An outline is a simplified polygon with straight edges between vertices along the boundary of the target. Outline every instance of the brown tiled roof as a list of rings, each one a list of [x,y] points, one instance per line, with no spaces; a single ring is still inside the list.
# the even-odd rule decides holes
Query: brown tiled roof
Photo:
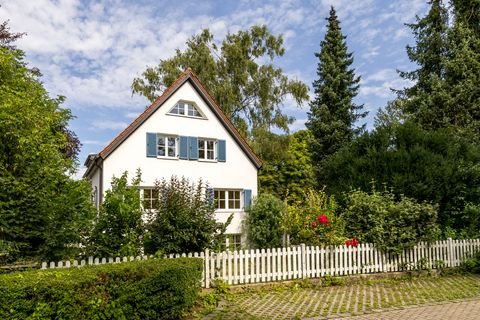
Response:
[[[261,161],[232,123],[223,112],[214,99],[203,85],[198,78],[190,68],[188,68],[176,79],[170,87],[169,87],[125,129],[96,156],[105,159],[142,124],[159,108],[160,108],[167,99],[187,81],[190,81],[195,88],[200,92],[202,96],[215,114],[247,155],[252,162],[257,168],[261,168]]]

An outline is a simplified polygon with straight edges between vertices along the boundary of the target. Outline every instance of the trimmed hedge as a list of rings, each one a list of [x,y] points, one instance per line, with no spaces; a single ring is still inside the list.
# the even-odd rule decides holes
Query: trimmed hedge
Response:
[[[183,258],[179,259],[156,259],[116,264],[56,270],[44,270],[20,272],[0,275],[0,319],[178,319],[194,304],[198,296],[202,271],[202,260],[194,258]]]

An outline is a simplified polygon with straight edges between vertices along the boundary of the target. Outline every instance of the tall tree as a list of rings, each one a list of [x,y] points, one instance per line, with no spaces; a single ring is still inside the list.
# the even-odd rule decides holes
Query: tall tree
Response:
[[[480,37],[480,0],[467,0],[469,1],[461,0],[451,0],[451,4],[453,8],[454,13],[456,21],[460,21],[465,24],[465,26],[472,30],[476,35],[478,37]]]
[[[430,128],[436,128],[441,127],[445,117],[444,115],[445,111],[444,96],[435,94],[442,83],[445,73],[445,59],[447,52],[447,44],[448,14],[442,0],[432,0],[430,3],[430,9],[426,16],[422,18],[417,17],[416,23],[406,24],[411,29],[416,41],[416,46],[406,46],[407,54],[410,60],[418,65],[418,68],[412,71],[400,71],[399,73],[402,78],[415,82],[413,86],[398,91],[399,99],[404,101],[398,104],[404,113],[413,116],[415,120],[425,127]]]
[[[278,142],[265,144],[274,147],[281,148],[281,152],[272,152],[263,165],[259,173],[259,187],[261,193],[266,192],[274,195],[282,200],[287,199],[291,203],[300,201],[304,196],[306,190],[313,189],[315,185],[314,172],[309,148],[312,140],[312,136],[309,130],[301,130],[290,135],[273,138],[269,137],[269,141]]]
[[[139,78],[135,78],[132,84],[132,93],[143,95],[152,102],[166,87],[169,87],[182,71],[191,67],[218,103],[225,113],[244,134],[248,135],[257,130],[268,131],[272,128],[277,128],[287,131],[292,119],[283,112],[281,107],[287,96],[291,96],[299,105],[308,99],[308,87],[298,80],[293,80],[284,75],[281,69],[276,67],[272,63],[275,57],[280,57],[284,54],[283,41],[282,37],[272,35],[265,26],[253,26],[249,30],[227,35],[219,47],[214,40],[213,35],[208,29],[188,40],[184,51],[177,50],[174,56],[165,60],[161,60],[158,66],[147,68]],[[266,61],[262,65],[259,61]]]
[[[355,122],[367,114],[362,111],[363,105],[356,104],[353,100],[358,93],[360,77],[356,76],[354,70],[351,66],[353,62],[353,54],[348,52],[346,38],[343,34],[334,8],[332,6],[327,21],[327,31],[324,39],[320,44],[320,52],[315,54],[319,61],[317,68],[318,79],[313,82],[315,97],[311,102],[306,125],[313,135],[312,152],[313,160],[317,165],[327,157],[335,153],[340,147],[349,142],[362,127],[354,129]]]
[[[417,22],[409,25],[416,39],[416,43],[414,47],[407,46],[407,53],[411,61],[419,65],[416,70],[408,72],[400,72],[400,76],[416,82],[412,87],[398,91],[399,97],[394,105],[400,108],[406,116],[412,119],[426,129],[435,129],[447,127],[453,127],[457,133],[473,135],[479,137],[480,111],[480,64],[479,1],[451,1],[453,8],[453,25],[448,24],[449,19],[447,9],[441,0],[431,0],[430,9],[426,16],[421,19],[417,17]]]
[[[478,23],[478,17],[479,13],[472,11],[475,9],[480,10],[478,1],[464,1],[461,6],[455,2],[454,13],[455,13],[453,25],[448,32],[448,52],[445,61],[445,78],[443,83],[443,87],[439,87],[437,95],[443,95],[444,106],[447,122],[445,125],[452,126],[460,133],[473,133],[473,136],[480,140],[480,35]],[[472,22],[476,20],[477,26],[475,27]],[[474,5],[470,7],[466,4],[467,2]],[[473,18],[470,14],[477,14]]]
[[[75,169],[75,159],[63,151],[68,147],[68,135],[66,131],[71,115],[70,111],[61,107],[63,97],[51,98],[39,80],[39,73],[34,69],[28,67],[24,60],[23,52],[15,48],[12,43],[16,36],[8,36],[9,32],[6,24],[2,24],[3,35],[7,34],[0,47],[0,222],[0,256],[4,256],[6,260],[14,260],[21,257],[33,257],[58,258],[70,255],[80,241],[91,213],[90,190],[84,182],[70,180],[69,173]]]

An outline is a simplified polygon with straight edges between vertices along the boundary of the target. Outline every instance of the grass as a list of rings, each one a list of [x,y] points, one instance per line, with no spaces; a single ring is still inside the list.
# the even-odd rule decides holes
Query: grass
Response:
[[[367,277],[358,277],[326,278],[322,281],[314,280],[310,281],[306,280],[298,281],[286,284],[271,284],[263,286],[247,287],[233,287],[229,290],[222,287],[222,293],[217,294],[211,291],[204,296],[213,301],[211,294],[216,297],[215,304],[198,310],[194,318],[201,319],[231,319],[252,320],[275,319],[300,319],[320,316],[325,317],[337,314],[347,314],[356,315],[371,312],[378,309],[400,308],[415,305],[427,304],[480,297],[480,276],[465,274],[452,274],[443,276],[434,276],[428,275],[416,276],[400,275],[381,278]]]

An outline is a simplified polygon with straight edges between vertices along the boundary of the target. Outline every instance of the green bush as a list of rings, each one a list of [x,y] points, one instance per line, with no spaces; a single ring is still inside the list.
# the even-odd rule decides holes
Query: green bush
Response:
[[[382,251],[393,253],[401,253],[403,249],[408,249],[412,247],[417,243],[421,241],[432,241],[437,239],[439,235],[439,228],[436,222],[437,218],[437,207],[425,202],[419,203],[413,199],[402,196],[397,201],[393,193],[387,190],[383,192],[378,192],[374,190],[371,194],[358,190],[356,190],[346,195],[346,207],[343,216],[348,235],[359,238],[362,242],[368,242],[373,243]]]
[[[281,223],[286,210],[286,206],[281,200],[270,194],[262,194],[255,199],[251,208],[247,209],[247,215],[245,223],[246,228],[248,231],[248,237],[251,245],[256,248],[278,247],[281,245],[282,229]]]
[[[146,226],[145,243],[145,251],[150,254],[154,254],[159,250],[166,254],[172,253],[201,252],[207,248],[216,249],[225,242],[225,231],[233,216],[224,223],[217,222],[215,216],[215,205],[213,197],[213,190],[200,179],[197,183],[191,182],[186,178],[179,178],[173,176],[168,180],[163,179],[155,181],[155,190],[160,199],[154,204],[154,209],[147,212],[149,222]]]
[[[183,258],[174,260],[156,259],[116,264],[58,270],[46,270],[19,272],[0,276],[0,319],[178,319],[196,302],[202,271],[202,259]]]
[[[471,273],[480,274],[480,252],[476,252],[475,254],[468,258],[463,261],[460,267],[462,271]]]

